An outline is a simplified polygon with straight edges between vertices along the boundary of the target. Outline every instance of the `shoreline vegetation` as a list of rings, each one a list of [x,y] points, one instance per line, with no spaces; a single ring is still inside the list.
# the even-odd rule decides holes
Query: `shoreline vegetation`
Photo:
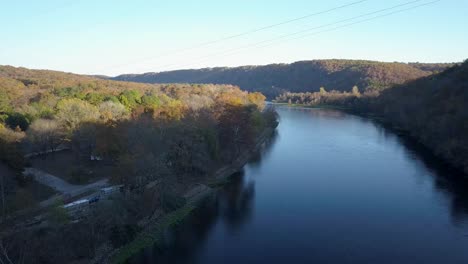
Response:
[[[232,175],[242,169],[252,157],[253,154],[261,150],[262,146],[264,146],[272,136],[275,130],[274,128],[268,128],[257,138],[254,148],[243,151],[233,163],[225,166],[217,170],[210,178],[207,182],[200,183],[207,187],[199,194],[188,201],[186,205],[160,218],[151,221],[135,239],[122,247],[112,251],[106,256],[100,256],[94,259],[91,263],[112,263],[119,264],[124,263],[132,257],[148,247],[157,246],[162,237],[165,230],[170,229],[175,227],[183,221],[207,199],[216,195],[217,190],[227,184],[229,184],[229,180]]]
[[[456,65],[442,72],[389,88],[379,92],[371,91],[361,93],[358,87],[354,86],[350,92],[327,91],[322,87],[319,92],[309,93],[285,93],[277,97],[273,102],[293,106],[324,108],[332,108],[371,118],[399,132],[407,135],[430,150],[437,157],[468,175],[468,108],[466,104],[468,100],[468,60],[460,65]]]
[[[153,85],[113,81],[66,73],[0,66],[0,159],[15,171],[0,181],[1,213],[0,245],[9,250],[0,252],[0,259],[20,260],[25,262],[54,263],[86,262],[101,256],[118,260],[127,258],[132,252],[157,239],[157,231],[177,223],[193,210],[194,195],[218,185],[247,162],[251,152],[272,133],[278,124],[276,111],[265,105],[265,97],[259,93],[249,93],[230,85],[195,85],[185,84]],[[43,181],[61,193],[39,200],[27,192],[38,176],[23,175],[22,170],[30,167],[48,179]],[[74,198],[71,192],[92,186],[99,186],[108,182],[108,188],[96,188]],[[123,248],[115,256],[105,255],[117,248]],[[41,206],[51,200],[55,201],[53,206]],[[26,155],[29,153],[45,153],[42,155]]]

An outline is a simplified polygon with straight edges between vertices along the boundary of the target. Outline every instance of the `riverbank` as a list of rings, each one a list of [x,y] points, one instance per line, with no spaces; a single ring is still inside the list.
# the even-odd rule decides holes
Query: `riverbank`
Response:
[[[255,153],[261,150],[276,131],[276,128],[268,128],[263,131],[257,139],[253,148],[246,150],[239,154],[239,157],[230,164],[222,167],[214,172],[207,182],[199,183],[205,186],[209,186],[204,189],[202,193],[194,196],[187,200],[185,206],[167,214],[151,220],[145,226],[142,231],[138,234],[134,240],[120,248],[116,249],[111,249],[94,258],[93,263],[124,263],[133,256],[146,248],[156,245],[162,240],[164,232],[169,229],[174,228],[187,218],[204,200],[215,195],[217,189],[229,183],[229,178],[236,172],[240,170],[245,166]]]
[[[411,130],[405,128],[397,125],[384,116],[377,113],[371,112],[360,111],[355,109],[351,107],[347,107],[332,105],[315,105],[299,104],[277,103],[272,103],[273,105],[286,106],[298,108],[323,109],[331,109],[346,112],[346,113],[362,117],[373,121],[379,124],[385,128],[400,136],[404,137],[410,140],[419,145],[419,148],[424,148],[424,150],[429,152],[447,166],[455,170],[460,172],[460,174],[464,174],[464,177],[468,178],[468,168],[463,168],[463,164],[462,164],[443,156],[443,155],[436,152],[433,146],[430,145],[423,141],[419,136],[414,134]]]

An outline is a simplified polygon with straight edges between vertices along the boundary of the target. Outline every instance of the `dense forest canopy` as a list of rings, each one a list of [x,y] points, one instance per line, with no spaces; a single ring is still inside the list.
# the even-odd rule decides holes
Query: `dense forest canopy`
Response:
[[[148,158],[149,153],[154,153],[153,162],[176,169],[185,166],[187,172],[196,168],[200,171],[208,172],[219,164],[235,157],[240,150],[247,146],[265,127],[276,123],[274,113],[263,110],[265,106],[265,97],[259,93],[249,93],[230,85],[173,84],[161,85],[132,83],[107,80],[61,72],[0,66],[0,159],[14,169],[21,171],[25,163],[24,154],[53,151],[64,145],[71,146],[77,157],[100,156],[120,164],[128,164],[127,168],[140,157]],[[192,163],[182,165],[183,161],[189,157]],[[167,159],[172,159],[172,165],[163,162]],[[132,177],[139,175],[135,172],[127,172]],[[198,162],[191,155],[197,154]],[[122,182],[130,179],[115,179]],[[184,153],[173,153],[176,149]]]
[[[80,104],[81,109],[93,110],[97,112],[101,111],[101,118],[104,111],[117,110],[132,113],[153,111],[159,115],[167,115],[171,118],[182,114],[182,110],[195,110],[215,105],[218,101],[222,101],[241,104],[255,103],[261,108],[264,98],[260,93],[247,93],[231,85],[199,85],[179,84],[157,85],[133,83],[99,79],[91,77],[47,70],[31,70],[0,65],[0,122],[5,123],[13,129],[19,128],[25,131],[30,123],[39,118],[61,118],[67,107],[74,104]],[[94,113],[86,112],[88,116]]]
[[[303,61],[290,64],[275,64],[263,66],[247,66],[231,68],[210,68],[195,70],[183,70],[154,73],[120,75],[111,79],[147,83],[208,83],[237,85],[248,91],[260,91],[271,99],[284,92],[318,92],[320,87],[324,87],[328,90],[347,91],[356,85],[364,91],[371,90],[382,90],[395,84],[399,84],[435,73],[445,69],[453,64],[395,63],[355,60],[316,60],[312,61]]]

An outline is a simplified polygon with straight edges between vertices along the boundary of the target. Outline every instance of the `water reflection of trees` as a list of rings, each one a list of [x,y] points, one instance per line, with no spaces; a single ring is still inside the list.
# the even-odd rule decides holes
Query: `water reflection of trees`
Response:
[[[278,140],[280,136],[277,130],[275,130],[270,138],[262,145],[260,149],[252,154],[252,156],[247,164],[251,167],[256,168],[260,167],[262,160],[266,159],[270,154],[272,151],[273,146],[275,145]]]
[[[245,181],[245,176],[243,171],[242,171],[232,176],[232,182],[220,193],[219,202],[219,209],[223,221],[230,230],[234,231],[240,228],[244,224],[249,221],[253,211],[253,201],[255,194],[255,186],[252,181],[248,182]]]
[[[243,170],[231,176],[230,183],[218,191],[216,197],[205,202],[189,219],[165,236],[165,246],[149,249],[132,259],[130,263],[193,263],[196,257],[212,229],[219,224],[223,224],[229,231],[234,232],[238,230],[250,220],[253,212],[253,203],[255,195],[255,183],[246,179],[244,171]],[[269,153],[271,147],[276,140],[277,134],[253,157],[248,166],[259,166],[262,160],[263,155]]]
[[[460,171],[455,169],[438,158],[427,148],[417,142],[408,135],[369,118],[365,118],[351,115],[342,111],[329,109],[319,109],[284,107],[279,107],[282,112],[303,112],[314,118],[341,119],[345,119],[351,117],[359,118],[361,123],[374,125],[382,141],[395,140],[403,146],[404,155],[409,159],[414,161],[415,165],[420,167],[420,171],[428,171],[431,178],[435,190],[444,196],[449,203],[452,220],[455,225],[468,224],[468,178]]]
[[[343,119],[350,115],[340,110],[321,108],[299,107],[298,107],[277,106],[278,109],[281,109],[281,111],[288,112],[302,112],[307,114],[314,118],[324,118]]]
[[[412,160],[423,170],[428,170],[433,181],[433,185],[436,191],[444,195],[450,205],[449,209],[451,214],[453,223],[456,225],[460,225],[468,221],[468,179],[465,174],[449,165],[436,156],[425,146],[417,142],[408,135],[404,133],[396,131],[384,125],[372,121],[372,123],[378,131],[380,135],[386,139],[395,139],[403,146],[404,154],[408,159]]]

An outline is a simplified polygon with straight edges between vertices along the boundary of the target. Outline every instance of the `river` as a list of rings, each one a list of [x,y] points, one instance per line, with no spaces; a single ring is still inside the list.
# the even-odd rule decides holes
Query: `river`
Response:
[[[162,249],[149,249],[132,259],[132,263],[360,263],[468,263],[468,185],[461,175],[443,165],[420,146],[401,136],[395,134],[370,120],[334,110],[277,107],[281,119],[277,133],[271,144],[239,173],[233,176],[233,181],[220,192],[216,201],[207,204],[176,230],[167,235],[166,247]]]

